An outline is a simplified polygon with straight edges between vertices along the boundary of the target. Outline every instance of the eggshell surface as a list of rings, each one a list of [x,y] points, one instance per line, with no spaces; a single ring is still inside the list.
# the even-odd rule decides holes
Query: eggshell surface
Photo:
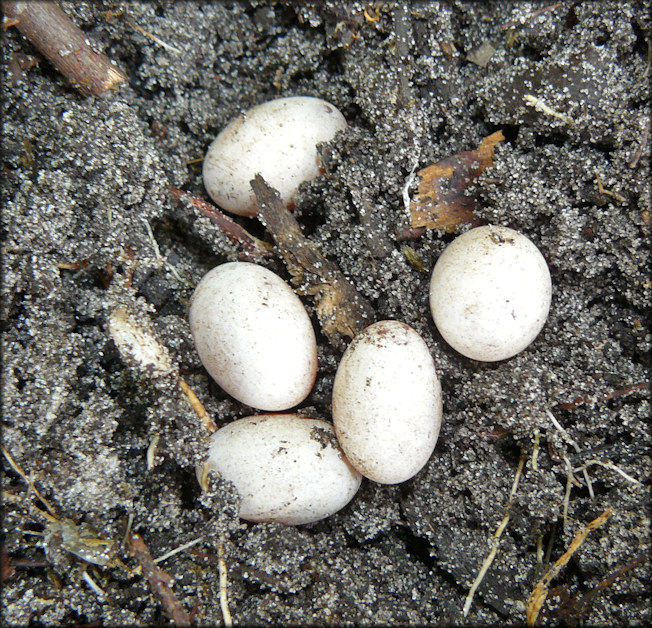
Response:
[[[361,476],[348,462],[338,444],[331,424],[321,420],[289,414],[252,416],[237,420],[212,434],[208,460],[209,468],[219,473],[221,477],[233,483],[241,496],[240,517],[250,521],[276,522],[294,525],[305,524],[325,518],[341,509],[353,498],[361,483]]]
[[[425,465],[433,451],[440,430],[442,414],[442,400],[441,387],[433,359],[425,342],[413,328],[399,321],[385,320],[369,326],[352,341],[341,361],[334,380],[332,407],[335,430],[340,444],[351,464],[366,477],[379,483],[392,484],[402,482],[412,477]]]
[[[331,140],[338,131],[346,128],[346,120],[336,107],[321,99],[309,97],[291,97],[276,99],[259,105],[231,121],[210,145],[203,162],[203,174],[204,184],[211,198],[225,210],[241,215],[255,215],[257,211],[255,197],[249,183],[257,173],[261,174],[268,184],[277,190],[286,204],[294,197],[300,184],[313,178],[320,173],[320,161],[316,144]]]
[[[198,285],[191,299],[189,311],[189,322],[197,350],[204,366],[217,383],[228,393],[243,403],[258,409],[273,411],[289,409],[299,403],[309,394],[315,379],[317,367],[317,354],[315,334],[309,317],[299,298],[281,278],[266,268],[248,262],[233,262],[218,266],[205,275]]]
[[[545,323],[551,303],[552,286],[550,274],[544,258],[535,245],[523,234],[503,226],[483,226],[471,230],[459,236],[444,250],[433,270],[430,286],[430,305],[434,321],[443,338],[458,352],[472,359],[483,361],[497,361],[512,357],[527,347],[536,337]]]

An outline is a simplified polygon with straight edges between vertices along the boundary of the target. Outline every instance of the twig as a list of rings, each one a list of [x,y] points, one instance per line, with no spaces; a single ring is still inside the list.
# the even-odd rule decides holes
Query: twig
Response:
[[[314,295],[316,303],[316,312],[323,330],[332,345],[339,348],[344,346],[343,337],[352,338],[375,320],[375,313],[369,301],[359,294],[335,263],[325,258],[314,243],[304,236],[294,216],[288,211],[275,190],[266,183],[259,173],[250,183],[255,194],[259,208],[258,217],[271,233],[278,248],[292,277],[292,282],[298,285],[306,279],[307,285],[301,288],[302,293]]]
[[[20,31],[82,94],[100,96],[108,90],[115,88],[126,80],[126,76],[104,55],[96,52],[91,48],[87,37],[54,2],[2,0],[1,7],[10,25],[15,25]]]
[[[141,536],[137,534],[131,534],[129,541],[131,552],[141,566],[145,577],[147,578],[154,593],[161,603],[175,624],[179,626],[190,626],[191,624],[189,616],[183,608],[171,588],[174,582],[173,578],[157,566]]]
[[[508,499],[503,519],[496,530],[492,538],[492,547],[481,568],[467,595],[463,609],[463,616],[466,617],[469,611],[476,591],[484,578],[492,563],[497,553],[500,538],[510,519],[512,501],[515,495],[520,478],[527,456],[522,453],[519,463]]]
[[[589,533],[604,524],[613,512],[613,509],[608,508],[605,512],[576,533],[568,549],[555,563],[546,573],[541,580],[537,583],[527,601],[526,613],[527,625],[533,626],[537,618],[542,605],[545,601],[547,596],[550,583],[567,563],[575,552],[581,545]]]
[[[597,395],[589,395],[575,398],[573,401],[556,405],[554,409],[561,410],[571,410],[583,404],[594,404],[600,402],[607,401],[617,397],[631,394],[639,390],[644,390],[649,387],[649,382],[642,382],[624,388],[615,390],[611,392],[604,392]]]
[[[271,245],[249,234],[244,228],[206,201],[189,193],[174,187],[170,187],[169,190],[174,197],[179,200],[186,200],[200,211],[214,223],[235,243],[242,246],[244,255],[253,261],[270,255],[272,249]]]

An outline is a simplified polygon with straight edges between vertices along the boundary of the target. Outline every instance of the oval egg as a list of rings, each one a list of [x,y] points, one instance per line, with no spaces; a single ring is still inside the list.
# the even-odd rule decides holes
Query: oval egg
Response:
[[[254,216],[257,212],[256,199],[249,182],[260,172],[267,183],[278,191],[284,203],[288,204],[296,194],[301,183],[317,176],[320,172],[321,162],[317,147],[319,143],[331,140],[338,131],[346,128],[346,121],[340,111],[333,105],[319,98],[307,97],[291,97],[275,99],[257,106],[231,121],[210,145],[203,162],[203,176],[204,184],[211,198],[223,209],[239,215]]]
[[[516,355],[532,343],[541,330],[547,318],[551,302],[552,287],[550,273],[545,260],[538,248],[524,235],[507,227],[488,225],[469,230],[452,241],[440,256],[433,270],[430,286],[430,305],[434,321],[443,338],[457,351],[467,357],[481,361],[500,361]]]
[[[221,428],[212,435],[207,465],[224,479],[233,483],[241,496],[240,517],[250,521],[276,522],[294,525],[309,523],[328,517],[341,509],[353,498],[361,483],[361,476],[347,461],[337,441],[331,424],[321,420],[289,414],[252,416],[237,420]]]
[[[243,403],[258,409],[272,411],[285,410],[298,404],[308,395],[314,383],[317,367],[317,352],[315,334],[309,317],[299,298],[281,278],[266,268],[247,262],[233,262],[220,265],[205,275],[198,285],[191,299],[189,311],[189,322],[197,350],[204,366],[217,383],[229,394]]]
[[[353,340],[342,358],[335,377],[332,400],[334,425],[338,439],[348,459],[361,474],[376,482],[390,484],[402,482],[412,477],[425,465],[433,451],[440,429],[442,414],[442,400],[441,387],[432,356],[424,340],[409,326],[399,321],[385,320],[369,326]]]

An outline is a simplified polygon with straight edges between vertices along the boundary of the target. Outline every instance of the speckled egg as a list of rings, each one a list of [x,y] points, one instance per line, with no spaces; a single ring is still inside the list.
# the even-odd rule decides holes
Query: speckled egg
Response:
[[[495,361],[507,359],[522,351],[537,337],[547,318],[552,294],[551,277],[545,260],[535,245],[523,234],[503,226],[485,226],[472,229],[456,238],[443,252],[433,270],[430,286],[430,305],[435,324],[443,337],[456,351],[472,359],[483,361]]]
[[[432,356],[425,342],[416,331],[406,324],[393,320],[384,320],[369,326],[351,342],[340,362],[334,382],[332,404],[334,424],[338,439],[347,457],[358,471],[373,481],[390,484],[402,482],[412,477],[425,465],[433,451],[440,429],[442,414],[442,397],[440,383]]]
[[[273,272],[255,264],[244,262],[233,262],[218,266],[205,275],[198,285],[191,299],[189,311],[189,322],[197,350],[204,366],[217,383],[229,394],[241,402],[257,409],[275,411],[288,409],[300,403],[309,393],[314,383],[317,367],[316,339],[310,319],[301,301],[287,284]]]
[[[340,510],[353,498],[361,483],[361,476],[348,462],[337,441],[331,424],[321,420],[288,414],[245,417],[223,427],[212,435],[207,465],[224,479],[233,483],[241,496],[240,517],[252,521],[276,522],[295,525],[313,522],[329,516]]]
[[[254,216],[257,211],[255,197],[249,183],[259,172],[267,183],[276,189],[285,203],[289,203],[296,194],[300,184],[313,178],[320,174],[321,161],[317,148],[317,144],[331,140],[338,131],[346,128],[346,120],[335,106],[319,98],[305,97],[291,97],[277,99],[261,104],[232,120],[211,144],[204,159],[203,168],[204,185],[212,199],[223,209],[236,214]]]

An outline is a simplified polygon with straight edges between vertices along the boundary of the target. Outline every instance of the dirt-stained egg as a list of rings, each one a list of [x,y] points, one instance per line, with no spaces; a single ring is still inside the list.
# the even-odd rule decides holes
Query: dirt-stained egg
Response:
[[[208,272],[199,283],[190,301],[189,322],[197,350],[204,366],[216,382],[229,394],[243,403],[258,409],[271,411],[286,410],[300,403],[309,393],[315,381],[317,366],[316,339],[310,318],[302,303],[287,283],[269,269],[247,262],[233,262],[220,265]]]
[[[416,331],[406,324],[395,320],[384,320],[369,326],[351,342],[340,362],[334,382],[332,404],[334,426],[339,441],[348,459],[361,474],[376,482],[390,484],[402,482],[412,477],[425,465],[433,451],[439,434],[442,415],[442,400],[441,387],[433,359],[425,342]]]
[[[223,129],[209,147],[203,162],[203,176],[204,184],[210,196],[220,207],[235,214],[253,216],[257,211],[255,197],[249,183],[258,173],[279,192],[284,203],[289,203],[296,194],[300,184],[313,178],[320,174],[321,160],[317,148],[317,144],[331,140],[338,131],[346,128],[346,121],[340,111],[333,105],[319,98],[307,97],[291,97],[272,100],[256,106],[233,120]]]
[[[361,476],[349,463],[338,443],[331,424],[321,420],[290,414],[272,414],[242,418],[221,428],[212,435],[207,464],[208,468],[234,484],[241,498],[240,517],[253,522],[276,522],[294,525],[309,523],[328,517],[343,508],[355,495],[361,483]]]
[[[472,229],[456,238],[442,253],[433,270],[430,286],[430,305],[434,321],[443,338],[457,351],[467,357],[481,361],[495,361],[507,359],[521,352],[536,338],[546,321],[551,301],[552,287],[550,273],[544,257],[534,244],[525,235],[506,227],[489,225]]]

